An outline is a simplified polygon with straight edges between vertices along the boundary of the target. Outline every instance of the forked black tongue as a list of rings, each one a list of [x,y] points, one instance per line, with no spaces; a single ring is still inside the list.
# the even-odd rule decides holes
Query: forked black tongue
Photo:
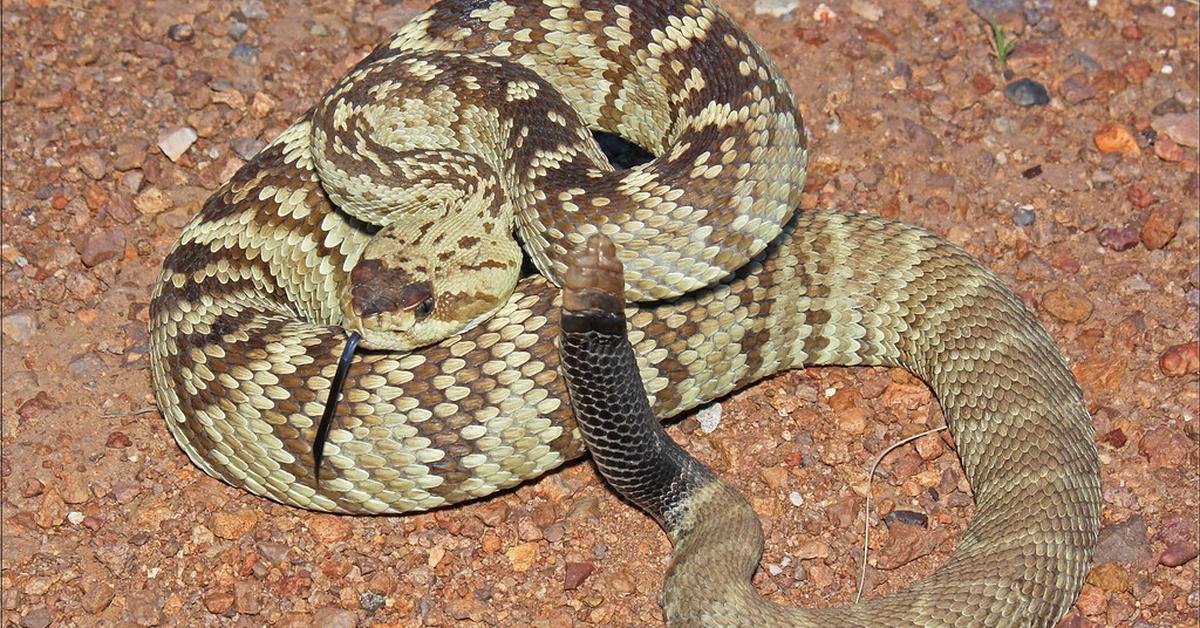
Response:
[[[320,468],[323,457],[323,451],[336,409],[341,396],[342,388],[355,352],[361,338],[359,332],[351,332],[339,361],[335,376],[331,384],[329,395],[315,437],[313,445],[314,476],[319,484],[320,478]]]

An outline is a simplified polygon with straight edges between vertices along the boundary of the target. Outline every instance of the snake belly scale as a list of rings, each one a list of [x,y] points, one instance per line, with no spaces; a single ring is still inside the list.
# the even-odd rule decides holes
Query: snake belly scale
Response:
[[[518,3],[464,0],[442,3],[412,21],[357,67],[412,51],[467,51],[526,65],[561,91],[586,125],[614,132],[652,149],[659,161],[686,164],[669,185],[662,174],[609,175],[616,184],[599,195],[573,186],[513,207],[516,232],[543,276],[524,278],[490,319],[429,347],[409,352],[360,352],[351,367],[319,480],[312,472],[312,440],[345,340],[340,294],[377,228],[332,206],[313,163],[311,113],[303,116],[211,197],[167,257],[151,303],[151,362],[155,393],[170,431],[197,466],[231,484],[284,503],[330,512],[399,514],[479,498],[534,477],[584,453],[557,361],[559,280],[567,258],[596,224],[622,248],[647,228],[659,235],[625,261],[628,293],[694,277],[679,298],[631,305],[627,314],[639,369],[654,415],[665,419],[780,370],[814,364],[904,366],[928,381],[942,403],[976,499],[978,512],[954,554],[932,578],[904,592],[848,609],[832,618],[849,624],[946,623],[1052,623],[1079,591],[1099,525],[1099,481],[1090,418],[1069,370],[1036,319],[1010,290],[959,249],[917,228],[865,215],[813,212],[795,215],[807,153],[790,92],[759,48],[711,2],[613,2],[561,0]],[[662,231],[659,215],[697,223],[694,231]],[[649,264],[637,261],[683,250],[699,252],[695,261],[669,255]],[[542,200],[562,203],[549,219],[534,212]],[[736,77],[738,88],[717,97],[720,76]],[[721,163],[729,152],[748,160],[734,169]],[[788,135],[799,151],[772,152]],[[704,205],[688,197],[700,199],[732,199],[732,205]]]

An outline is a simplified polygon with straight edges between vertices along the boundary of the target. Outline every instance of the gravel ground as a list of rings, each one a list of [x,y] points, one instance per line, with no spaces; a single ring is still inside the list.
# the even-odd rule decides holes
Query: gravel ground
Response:
[[[153,405],[146,358],[147,297],[164,253],[206,196],[385,35],[421,8],[421,2],[159,1],[150,9],[118,0],[3,0],[3,293],[3,551],[0,601],[6,625],[615,625],[655,624],[669,544],[652,521],[613,496],[585,462],[481,503],[409,517],[349,518],[302,512],[255,498],[207,478],[175,447]],[[1018,39],[1003,74],[996,64],[987,23],[961,2],[726,0],[727,8],[762,42],[795,87],[814,141],[805,205],[875,212],[925,226],[959,243],[1008,279],[1040,315],[1072,364],[1094,413],[1106,504],[1095,569],[1064,625],[1196,626],[1200,600],[1197,553],[1198,336],[1197,9],[1194,3],[1034,0],[996,20]],[[941,423],[940,411],[925,386],[904,372],[879,369],[813,369],[786,373],[723,400],[719,426],[708,416],[687,417],[669,429],[688,449],[736,482],[763,516],[769,544],[757,585],[774,600],[813,606],[845,604],[854,597],[869,463],[893,442]],[[948,438],[934,434],[887,456],[874,486],[868,596],[891,591],[929,573],[953,547],[971,515],[969,491]]]

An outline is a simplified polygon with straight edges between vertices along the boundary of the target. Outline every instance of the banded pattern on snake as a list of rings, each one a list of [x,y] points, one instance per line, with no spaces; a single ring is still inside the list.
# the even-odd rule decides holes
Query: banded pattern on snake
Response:
[[[584,452],[555,353],[559,293],[545,277],[525,277],[492,317],[433,346],[409,352],[366,352],[354,358],[320,480],[312,472],[312,441],[345,340],[341,294],[376,229],[334,208],[314,166],[310,115],[306,114],[214,194],[168,256],[151,305],[151,361],[156,395],[171,432],[198,467],[230,483],[282,502],[317,510],[366,513],[410,512],[481,497],[535,477]],[[955,553],[933,578],[906,592],[836,614],[846,623],[1052,623],[1080,589],[1098,526],[1100,494],[1090,418],[1068,369],[1035,318],[1012,292],[959,249],[919,229],[864,215],[814,211],[791,217],[802,185],[803,151],[789,162],[786,187],[762,181],[745,189],[750,206],[769,196],[779,236],[767,236],[761,221],[734,218],[703,233],[726,234],[752,223],[740,266],[715,251],[694,269],[716,283],[671,300],[632,305],[627,312],[638,367],[656,417],[671,417],[779,370],[813,364],[905,366],[929,382],[941,401],[977,500],[977,515]],[[676,70],[672,92],[725,75],[756,76],[751,92],[792,101],[760,49],[709,1],[658,3],[544,0],[514,10],[509,2],[460,0],[442,3],[404,29],[363,63],[373,63],[397,48],[468,49],[532,62],[561,51],[578,64],[552,62],[541,76],[553,85],[586,84],[593,92],[581,118],[667,154],[665,112],[622,100],[623,85],[645,80],[647,68]],[[537,217],[517,218],[517,231],[538,268],[557,280],[586,227],[550,228]],[[682,207],[673,188],[649,185],[634,195],[672,213]],[[747,141],[762,129],[735,127],[734,142]],[[699,99],[690,105],[723,112],[727,104]],[[619,245],[629,221],[607,227]],[[588,53],[616,41],[620,55]],[[736,190],[737,170],[729,169],[723,190]],[[632,212],[633,222],[654,223],[654,217]],[[591,78],[602,60],[602,83]]]

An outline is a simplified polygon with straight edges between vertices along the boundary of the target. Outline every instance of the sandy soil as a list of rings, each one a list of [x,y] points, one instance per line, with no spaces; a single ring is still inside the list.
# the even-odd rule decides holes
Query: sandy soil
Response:
[[[3,276],[3,550],[0,600],[6,625],[651,625],[662,621],[657,598],[670,546],[652,521],[611,495],[586,461],[484,502],[422,515],[394,518],[347,518],[298,511],[258,499],[206,477],[175,446],[153,406],[146,360],[147,296],[168,246],[208,194],[422,2],[174,1],[158,2],[3,0]],[[1065,625],[1195,626],[1200,603],[1197,543],[1198,387],[1197,9],[1194,3],[1037,0],[999,22],[1019,35],[1007,69],[1046,87],[1050,102],[1022,107],[1006,96],[985,22],[959,2],[828,1],[833,17],[820,22],[815,1],[726,0],[729,10],[763,43],[795,88],[812,135],[813,159],[804,206],[874,211],[927,227],[959,243],[1003,275],[1037,311],[1071,362],[1094,412],[1106,500],[1097,566]],[[765,520],[769,545],[757,583],[773,599],[806,605],[838,605],[852,600],[859,561],[867,468],[887,445],[942,421],[926,387],[901,371],[814,369],[784,374],[723,400],[721,424],[706,434],[693,416],[671,427],[673,436],[744,489]],[[971,514],[969,494],[949,440],[931,435],[890,454],[874,487],[869,595],[890,591],[930,572],[953,546]],[[160,137],[187,149],[173,159],[158,147]]]

